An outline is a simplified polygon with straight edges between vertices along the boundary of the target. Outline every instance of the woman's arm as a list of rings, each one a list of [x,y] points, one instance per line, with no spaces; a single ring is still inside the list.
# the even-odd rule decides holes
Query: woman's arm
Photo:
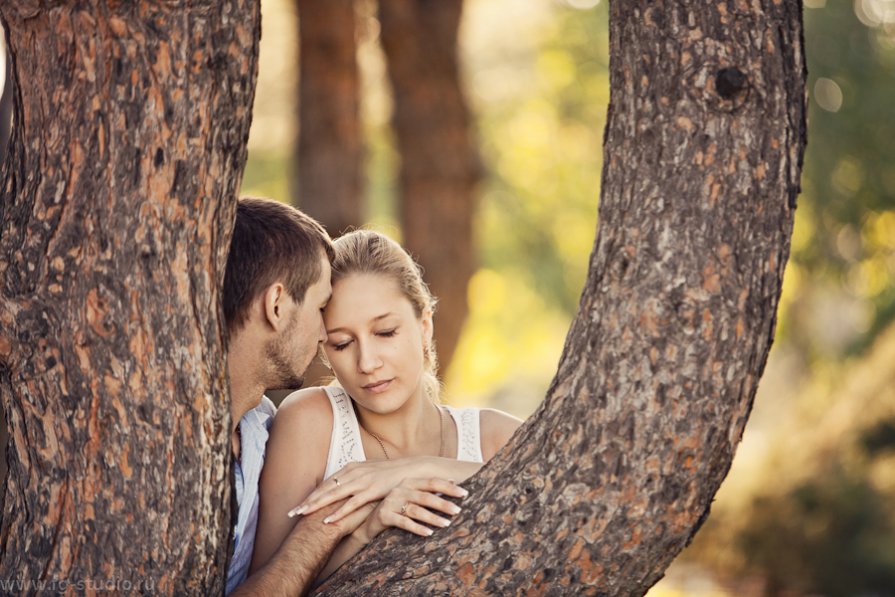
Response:
[[[286,398],[278,411],[271,428],[259,490],[260,500],[258,524],[250,574],[267,563],[280,547],[295,525],[296,520],[287,515],[290,508],[311,493],[320,482],[325,470],[333,424],[332,410],[324,391],[319,388],[311,388],[293,394]]]
[[[342,506],[326,519],[327,522],[337,522],[355,510],[369,503],[381,500],[406,479],[437,478],[451,483],[464,481],[480,469],[481,463],[466,462],[448,458],[428,456],[389,460],[371,461],[349,464],[334,475],[340,479],[340,485],[326,483],[316,489],[289,513],[309,515],[329,505],[344,499],[349,498]],[[462,488],[458,488],[459,497],[465,497],[466,493]]]

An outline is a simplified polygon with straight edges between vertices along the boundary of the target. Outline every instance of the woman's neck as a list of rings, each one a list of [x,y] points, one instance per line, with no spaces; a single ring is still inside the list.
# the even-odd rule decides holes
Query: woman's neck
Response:
[[[443,416],[439,407],[423,395],[420,391],[403,405],[399,410],[386,414],[380,414],[367,410],[355,403],[355,410],[361,428],[366,454],[378,454],[391,459],[412,456],[436,455],[443,449],[444,439]],[[372,452],[365,447],[372,446]]]

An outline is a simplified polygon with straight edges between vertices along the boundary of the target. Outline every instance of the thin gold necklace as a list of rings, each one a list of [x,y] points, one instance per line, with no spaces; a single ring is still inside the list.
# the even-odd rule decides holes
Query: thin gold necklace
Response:
[[[440,438],[439,457],[444,457],[444,414],[442,409],[437,405],[435,405],[439,413],[440,433]],[[365,428],[361,422],[359,417],[357,417],[359,427],[377,441],[381,448],[386,460],[390,460],[390,457],[382,439],[376,434]],[[357,410],[355,405],[355,412],[357,416]]]

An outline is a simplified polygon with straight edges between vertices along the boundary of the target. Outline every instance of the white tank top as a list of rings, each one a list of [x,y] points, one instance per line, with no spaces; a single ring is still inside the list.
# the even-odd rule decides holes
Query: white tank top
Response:
[[[330,386],[324,388],[333,410],[334,419],[330,445],[324,479],[328,478],[351,462],[362,462],[367,460],[363,448],[359,424],[350,398],[342,388]],[[458,431],[456,460],[482,463],[484,461],[481,448],[481,442],[479,408],[457,408],[441,405],[452,417]]]

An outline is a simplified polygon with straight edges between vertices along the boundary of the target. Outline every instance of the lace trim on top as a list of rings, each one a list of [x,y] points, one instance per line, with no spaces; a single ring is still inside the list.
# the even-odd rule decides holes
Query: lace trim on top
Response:
[[[481,446],[480,419],[480,408],[465,408],[461,409],[443,405],[451,415],[456,423],[458,434],[458,447],[456,459],[461,461],[476,462],[480,463],[484,462]]]
[[[342,388],[327,385],[324,389],[332,407],[334,416],[330,447],[323,479],[328,478],[352,462],[363,462],[367,460],[363,447],[359,424],[350,398]],[[456,460],[482,463],[484,461],[481,448],[481,442],[479,408],[458,408],[442,405],[455,421],[458,435]]]
[[[331,443],[324,475],[325,480],[351,462],[362,462],[366,460],[361,439],[360,430],[356,416],[350,398],[342,388],[330,386],[324,388],[332,407],[334,416]]]

